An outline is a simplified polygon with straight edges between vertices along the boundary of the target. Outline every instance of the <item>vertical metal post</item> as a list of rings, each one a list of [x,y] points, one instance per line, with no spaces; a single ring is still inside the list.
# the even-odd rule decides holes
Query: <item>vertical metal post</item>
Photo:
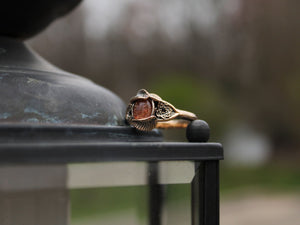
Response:
[[[195,170],[195,175],[192,182],[192,225],[219,225],[219,161],[204,161],[202,162],[195,162],[196,172]]]
[[[148,174],[149,194],[149,221],[149,225],[161,225],[161,221],[162,201],[162,187],[159,183],[159,172],[158,163],[156,162],[149,162],[148,167]]]

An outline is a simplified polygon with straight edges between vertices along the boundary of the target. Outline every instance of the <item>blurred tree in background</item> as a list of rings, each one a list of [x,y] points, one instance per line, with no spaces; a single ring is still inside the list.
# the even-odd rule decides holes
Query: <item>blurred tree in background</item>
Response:
[[[126,101],[141,88],[147,88],[151,92],[155,92],[179,108],[195,112],[200,118],[209,122],[213,132],[213,139],[222,137],[228,130],[229,125],[240,121],[263,133],[271,143],[274,156],[300,155],[300,107],[299,103],[300,95],[300,26],[299,11],[300,2],[296,0],[275,0],[271,2],[263,0],[186,0],[142,1],[136,0],[116,1],[100,0],[85,0],[76,10],[66,17],[53,23],[46,31],[28,42],[32,47],[52,63],[66,70],[85,76],[117,93]]]

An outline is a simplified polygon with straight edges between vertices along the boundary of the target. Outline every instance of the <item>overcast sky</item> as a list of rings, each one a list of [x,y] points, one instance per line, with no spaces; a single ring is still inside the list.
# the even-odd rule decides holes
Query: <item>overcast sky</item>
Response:
[[[216,1],[212,0],[150,0],[152,1],[144,0],[85,0],[82,4],[83,9],[86,16],[85,21],[85,27],[87,35],[91,38],[99,39],[104,37],[108,30],[120,26],[124,23],[124,17],[127,17],[126,23],[130,16],[128,27],[129,26],[130,30],[141,36],[147,36],[156,29],[159,29],[172,39],[177,38],[179,39],[184,38],[189,23],[193,23],[201,30],[208,33],[214,29],[219,15],[222,12],[226,14],[234,14],[238,10],[239,2],[238,0],[220,0]]]

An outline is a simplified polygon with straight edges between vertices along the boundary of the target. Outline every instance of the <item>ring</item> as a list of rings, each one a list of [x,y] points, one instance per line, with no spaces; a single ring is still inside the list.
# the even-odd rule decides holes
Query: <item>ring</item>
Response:
[[[162,100],[158,95],[152,93],[148,93],[144,88],[138,91],[137,95],[130,99],[130,102],[127,108],[125,118],[128,123],[133,126],[137,129],[143,131],[149,131],[155,128],[185,128],[192,121],[197,119],[197,116],[193,113],[186,111],[177,109],[171,104],[166,101]]]

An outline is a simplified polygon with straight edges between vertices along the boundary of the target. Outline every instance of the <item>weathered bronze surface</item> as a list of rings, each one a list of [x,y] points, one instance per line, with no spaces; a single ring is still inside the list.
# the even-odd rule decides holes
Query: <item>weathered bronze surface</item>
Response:
[[[22,42],[6,38],[0,38],[0,123],[32,123],[61,124],[88,124],[111,125],[124,125],[125,106],[122,100],[110,91],[82,77],[63,71],[48,63],[32,51]]]
[[[47,62],[27,47],[21,40],[32,36],[42,30],[54,20],[59,17],[64,15],[73,9],[82,0],[30,0],[26,1],[16,0],[5,0],[1,2],[0,25],[0,123],[51,124],[86,124],[111,125],[124,125],[124,120],[125,106],[121,99],[108,90],[95,84],[89,80],[84,78],[61,70]]]

